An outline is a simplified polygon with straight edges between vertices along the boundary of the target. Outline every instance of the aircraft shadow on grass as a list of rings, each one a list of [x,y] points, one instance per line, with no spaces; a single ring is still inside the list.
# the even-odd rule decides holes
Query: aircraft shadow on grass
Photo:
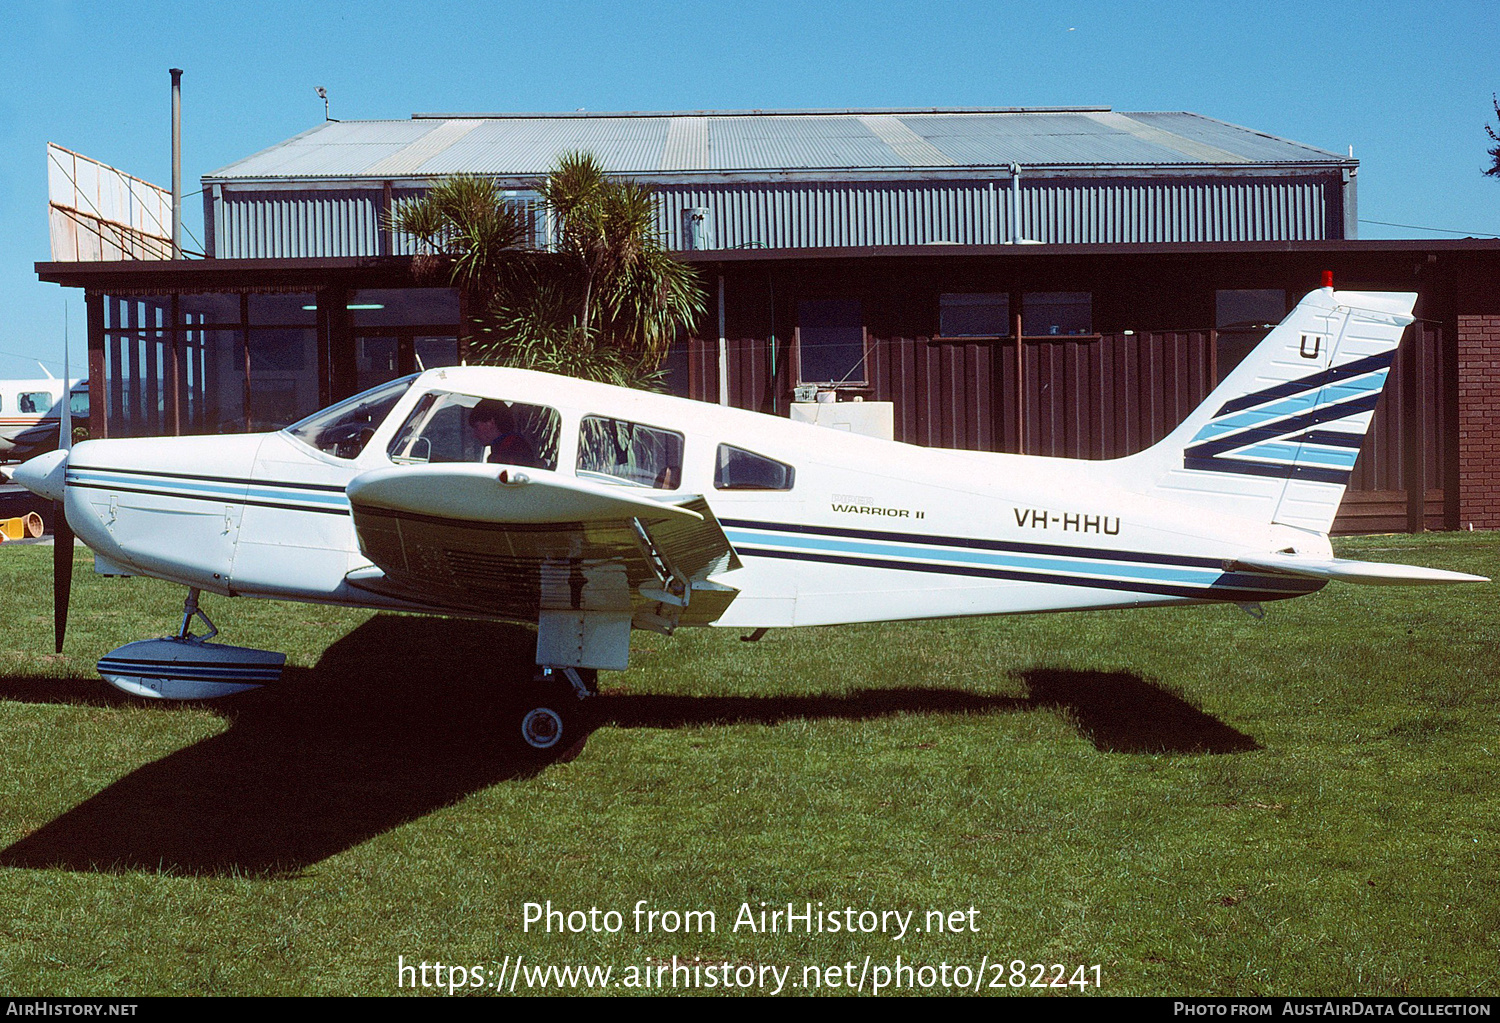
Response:
[[[497,664],[530,664],[535,634],[522,628],[400,616],[377,616],[327,649],[316,669],[288,668],[281,684],[209,705],[229,722],[227,730],[139,768],[0,852],[0,865],[110,872],[146,871],[185,875],[213,874],[288,875],[501,781],[534,774],[539,766],[498,726],[508,689],[491,681]],[[1101,751],[1131,753],[1229,753],[1259,748],[1255,741],[1135,674],[1031,669],[1018,673],[1030,691],[1026,697],[996,697],[938,688],[866,689],[839,696],[709,697],[605,693],[595,699],[598,727],[666,728],[811,719],[863,720],[906,713],[993,713],[1053,709],[1062,712]],[[99,679],[21,679],[0,680],[0,700],[138,707],[143,702],[112,690]]]

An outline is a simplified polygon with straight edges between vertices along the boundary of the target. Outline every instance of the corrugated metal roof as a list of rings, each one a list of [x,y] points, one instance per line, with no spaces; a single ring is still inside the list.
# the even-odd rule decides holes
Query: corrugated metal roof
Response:
[[[1302,163],[1355,165],[1354,160],[1323,150],[1187,112],[1116,113],[1103,108],[1033,110],[709,112],[653,114],[459,115],[380,121],[330,122],[204,176],[207,181],[439,176],[459,172],[520,176],[544,174],[563,151],[590,150],[609,171],[648,177],[674,174],[828,170],[881,173],[1009,166],[1213,166]]]

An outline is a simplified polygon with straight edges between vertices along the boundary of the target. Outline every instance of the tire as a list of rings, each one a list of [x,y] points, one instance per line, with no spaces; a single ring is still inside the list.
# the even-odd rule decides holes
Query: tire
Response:
[[[531,686],[512,717],[514,735],[524,756],[546,762],[566,762],[580,755],[589,733],[588,718],[584,703],[566,680],[550,680]]]
[[[530,750],[540,755],[549,755],[563,747],[567,736],[572,732],[567,714],[553,705],[555,700],[548,703],[529,708],[523,712],[520,722],[520,733],[522,741]]]

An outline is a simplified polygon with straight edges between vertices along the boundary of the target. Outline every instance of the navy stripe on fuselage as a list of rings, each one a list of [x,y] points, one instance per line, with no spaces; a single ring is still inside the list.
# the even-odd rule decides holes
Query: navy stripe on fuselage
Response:
[[[1223,559],[1200,556],[1164,554],[1056,544],[1044,544],[925,534],[856,529],[844,527],[792,524],[750,520],[720,519],[720,525],[724,527],[908,543],[944,547],[956,547],[1017,553],[1066,556],[1126,562],[1217,569],[1222,567]]]
[[[343,508],[274,502],[221,495],[197,494],[109,484],[86,483],[69,480],[66,486],[84,489],[94,489],[114,492],[143,494],[217,503],[262,507],[348,516],[349,508]],[[265,483],[266,486],[277,486],[272,483]]]
[[[856,566],[1078,586],[1210,600],[1258,600],[1300,595],[1317,589],[1322,585],[1305,580],[1225,572],[1223,559],[1060,545],[1037,544],[895,532],[728,519],[720,523],[729,531],[750,529],[766,535],[735,541],[735,550],[743,555],[852,565]],[[1021,565],[954,563],[960,550],[994,551],[1000,554],[1020,554],[1098,563],[1098,569],[1075,567],[1070,573],[1066,560],[1059,560],[1055,570],[1048,564]],[[867,546],[866,551],[819,550],[793,544],[794,550],[785,549],[793,536],[824,537],[836,548],[839,539],[866,540],[932,550],[931,557],[916,557],[893,545],[888,552]],[[1208,569],[1214,574],[1200,581],[1144,578],[1127,570],[1132,565],[1170,570]],[[782,547],[760,546],[780,542]],[[785,539],[769,534],[786,533]]]
[[[341,485],[272,480],[259,480],[250,478],[167,472],[165,471],[79,465],[68,464],[68,471],[87,471],[193,481],[207,483],[223,483],[239,485],[251,485],[343,493],[346,488]]]
[[[1275,580],[1275,584],[1287,586],[1284,590],[1255,589],[1255,584],[1263,587],[1271,583],[1270,579],[1237,573],[1221,575],[1221,581],[1206,587],[1177,586],[1142,581],[1069,576],[982,567],[912,562],[800,551],[790,551],[737,545],[735,551],[742,556],[805,561],[934,574],[966,576],[1141,593],[1200,600],[1249,602],[1289,598],[1317,591],[1325,584],[1322,580]],[[1247,584],[1223,584],[1224,579],[1245,579]]]
[[[343,486],[298,481],[258,480],[237,477],[137,469],[120,469],[70,465],[66,472],[66,486],[210,502],[339,515],[347,515],[348,509]]]

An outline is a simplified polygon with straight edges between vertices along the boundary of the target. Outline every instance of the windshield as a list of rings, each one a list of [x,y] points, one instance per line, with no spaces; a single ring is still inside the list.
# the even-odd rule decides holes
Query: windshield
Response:
[[[379,426],[416,379],[417,373],[380,385],[312,415],[286,428],[285,432],[322,452],[344,459],[356,458]]]

